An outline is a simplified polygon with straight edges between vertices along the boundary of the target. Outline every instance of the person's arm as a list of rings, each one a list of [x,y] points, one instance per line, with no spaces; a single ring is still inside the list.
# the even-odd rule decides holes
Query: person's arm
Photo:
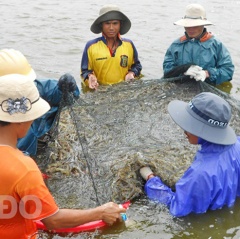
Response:
[[[68,84],[73,87],[69,89],[71,90],[69,91],[73,92],[74,97],[78,98],[80,94],[79,88],[77,86],[74,78],[69,74],[65,74],[61,76],[59,80],[51,79],[45,79],[35,80],[35,83],[38,89],[40,96],[49,103],[51,107],[54,106],[58,106],[62,98],[62,89],[60,88],[64,88],[64,84],[59,85],[59,82]],[[67,81],[70,79],[70,82]],[[74,85],[74,86],[71,85],[75,84]]]
[[[216,66],[214,67],[210,67],[204,70],[208,71],[209,76],[207,79],[207,81],[217,85],[227,81],[231,81],[233,76],[234,70],[234,66],[229,52],[225,46],[220,42],[217,42],[215,47],[216,51],[216,56],[215,54],[216,62]]]
[[[168,206],[171,214],[178,217],[185,216],[192,212],[199,213],[203,213],[209,208],[212,199],[211,194],[212,190],[210,180],[207,173],[202,173],[202,169],[203,167],[200,162],[194,161],[190,168],[186,171],[181,179],[175,184],[176,191],[174,192],[167,186],[162,182],[160,178],[156,176],[150,175],[150,172],[146,173],[151,176],[146,176],[147,181],[144,187],[144,189],[149,199],[153,200],[157,202],[162,203]]]
[[[150,167],[146,166],[140,169],[140,174],[145,181],[146,179],[146,183],[144,187],[145,192],[150,199],[158,202],[163,203],[169,206],[169,205],[174,194],[171,189],[167,186],[161,181],[160,177],[154,175],[154,174]]]
[[[132,43],[134,42],[131,42],[133,49],[134,59],[134,63],[132,64],[130,70],[129,68],[129,72],[133,72],[134,73],[134,77],[136,77],[140,75],[142,68],[142,66],[138,57],[138,52],[134,44]]]
[[[73,227],[86,223],[93,221],[100,220],[102,220],[108,224],[111,225],[119,220],[121,220],[121,216],[120,213],[125,213],[127,209],[121,208],[116,204],[112,202],[109,202],[98,207],[91,209],[77,210],[79,209],[60,209],[58,212],[51,216],[41,220],[45,225],[48,229],[66,228]]]
[[[81,65],[81,73],[80,75],[83,81],[83,82],[89,79],[89,76],[94,73],[93,69],[89,69],[90,62],[89,61],[88,50],[91,44],[91,41],[89,41],[86,45],[82,54]]]
[[[169,206],[174,195],[174,192],[167,186],[163,183],[159,177],[155,176],[148,179],[144,187],[145,192],[149,198],[150,199],[166,205]]]
[[[40,96],[45,100],[52,106],[57,106],[60,102],[62,97],[62,93],[59,88],[58,85],[58,81],[54,79],[42,79],[38,80],[39,79],[35,80],[35,83],[38,89]]]
[[[172,47],[173,49],[173,44],[171,44],[167,50],[164,57],[163,66],[163,71],[164,75],[165,75],[175,68],[176,67],[178,66],[176,61],[174,57],[173,51]],[[167,77],[174,77],[177,75],[171,76],[171,75]],[[179,72],[179,74],[184,74],[181,72]],[[174,55],[177,56],[177,54]]]

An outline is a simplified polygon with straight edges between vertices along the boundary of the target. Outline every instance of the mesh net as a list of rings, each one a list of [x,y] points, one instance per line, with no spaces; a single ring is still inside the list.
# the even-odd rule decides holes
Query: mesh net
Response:
[[[119,203],[139,197],[143,194],[143,188],[144,182],[139,174],[139,169],[143,166],[149,165],[155,174],[160,176],[163,181],[174,190],[174,185],[191,163],[198,147],[188,143],[182,131],[171,119],[167,111],[167,104],[174,99],[188,101],[202,91],[212,91],[227,99],[233,108],[233,119],[231,124],[239,135],[240,130],[238,122],[240,115],[239,103],[226,94],[205,83],[192,81],[179,81],[159,79],[157,80],[140,80],[130,83],[123,83],[111,86],[101,86],[98,91],[85,93],[71,106],[64,107],[59,115],[59,121],[57,133],[44,152],[38,154],[37,160],[42,170],[52,176],[48,181],[48,186],[55,196],[60,205],[71,207],[87,207],[104,203],[111,200]]]

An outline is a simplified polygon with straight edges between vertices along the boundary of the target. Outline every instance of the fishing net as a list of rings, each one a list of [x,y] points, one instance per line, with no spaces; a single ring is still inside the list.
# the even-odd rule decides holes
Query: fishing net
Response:
[[[202,91],[213,91],[228,100],[233,108],[233,119],[231,124],[239,135],[239,126],[240,108],[239,103],[226,94],[205,83],[192,81],[176,81],[172,79],[156,79],[154,80],[139,80],[129,83],[124,82],[113,86],[102,86],[96,91],[90,91],[85,93],[71,106],[64,107],[59,116],[58,131],[53,140],[43,152],[39,154],[36,160],[44,172],[51,176],[47,182],[48,186],[58,202],[62,206],[86,208],[104,203],[112,200],[119,203],[139,197],[143,194],[143,188],[144,182],[139,173],[139,169],[143,166],[150,166],[154,173],[159,176],[169,186],[174,190],[174,185],[191,163],[198,147],[188,143],[182,131],[171,119],[167,111],[167,104],[174,99],[188,101]]]

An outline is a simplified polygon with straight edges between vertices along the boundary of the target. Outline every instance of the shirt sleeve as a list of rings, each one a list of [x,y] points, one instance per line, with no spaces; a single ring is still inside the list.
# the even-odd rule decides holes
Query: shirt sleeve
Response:
[[[142,68],[142,66],[138,57],[138,52],[134,44],[132,43],[134,42],[131,42],[133,49],[134,58],[134,62],[131,67],[130,71],[134,72],[135,76],[139,76],[141,72]]]
[[[16,187],[16,191],[20,200],[21,204],[20,203],[20,208],[24,207],[23,211],[26,215],[25,214],[26,218],[33,220],[40,220],[47,217],[52,215],[58,211],[58,207],[55,202],[55,201],[44,182],[41,172],[37,168],[36,170],[32,170],[25,174],[18,183]]]
[[[159,177],[156,176],[149,179],[145,185],[145,187],[144,188],[147,195],[150,199],[158,202],[163,203],[169,206],[174,195],[174,194],[171,189],[164,184]]]

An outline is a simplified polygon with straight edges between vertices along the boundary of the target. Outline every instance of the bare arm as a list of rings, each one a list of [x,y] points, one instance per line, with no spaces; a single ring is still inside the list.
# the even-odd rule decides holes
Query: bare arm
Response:
[[[49,217],[42,220],[42,221],[48,229],[66,228],[73,227],[89,222],[98,220],[102,220],[108,224],[111,225],[117,221],[117,220],[121,220],[121,216],[120,213],[122,213],[126,212],[126,209],[122,208],[119,207],[119,205],[112,202],[110,202],[95,208],[83,210],[73,209],[61,209],[55,214]]]

